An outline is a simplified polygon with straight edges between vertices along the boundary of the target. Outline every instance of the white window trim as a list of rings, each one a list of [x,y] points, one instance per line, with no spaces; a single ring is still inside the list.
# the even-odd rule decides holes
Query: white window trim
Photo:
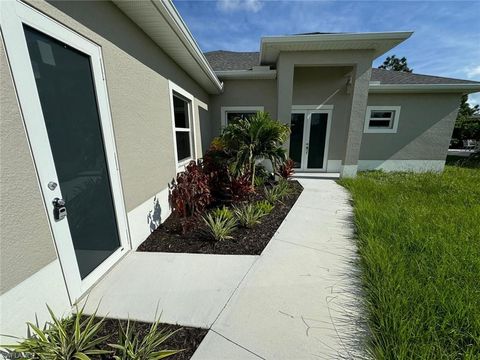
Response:
[[[169,89],[170,105],[172,125],[172,130],[174,149],[174,156],[176,168],[177,172],[183,171],[186,165],[192,160],[196,160],[196,147],[195,124],[194,99],[194,96],[173,82],[169,80]],[[174,106],[173,99],[174,93],[177,93],[188,100],[190,102],[190,106],[188,107],[189,125],[189,131],[184,128],[175,128],[175,121]],[[190,133],[190,149],[191,155],[189,158],[179,161],[177,157],[176,131],[184,131]]]
[[[241,112],[245,111],[262,112],[264,111],[264,106],[222,106],[221,109],[221,124],[222,130],[227,125],[226,121],[227,121],[226,113],[229,112]]]
[[[398,126],[401,108],[401,106],[367,106],[365,118],[364,129],[364,133],[397,133]],[[395,115],[394,115],[392,128],[370,128],[369,123],[371,119],[371,111],[395,111]]]

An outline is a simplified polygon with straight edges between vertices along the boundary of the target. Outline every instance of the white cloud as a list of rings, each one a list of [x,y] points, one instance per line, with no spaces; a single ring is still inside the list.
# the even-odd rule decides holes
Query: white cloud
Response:
[[[480,65],[478,65],[473,67],[467,68],[466,72],[468,77],[471,78],[473,78],[479,76],[480,78]]]
[[[480,94],[478,93],[474,94],[469,94],[468,101],[472,106],[479,105],[480,105]]]
[[[256,13],[261,9],[263,5],[260,0],[219,0],[217,3],[218,8],[225,12],[233,12],[239,10],[243,11],[247,11]]]

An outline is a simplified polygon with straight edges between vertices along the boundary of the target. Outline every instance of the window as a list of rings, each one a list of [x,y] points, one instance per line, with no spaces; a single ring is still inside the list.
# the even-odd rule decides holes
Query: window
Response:
[[[182,166],[195,157],[194,152],[195,147],[193,129],[193,96],[174,84],[170,82],[171,100],[173,123],[177,167]]]
[[[366,116],[364,130],[365,133],[397,133],[398,122],[400,113],[400,106],[367,106]]]
[[[264,106],[243,106],[239,107],[222,107],[221,110],[222,128],[229,124],[233,123],[241,119],[245,119],[251,116],[260,111],[264,111]]]
[[[240,121],[238,120],[243,120],[248,118],[255,114],[255,112],[226,112],[226,125],[230,124]]]

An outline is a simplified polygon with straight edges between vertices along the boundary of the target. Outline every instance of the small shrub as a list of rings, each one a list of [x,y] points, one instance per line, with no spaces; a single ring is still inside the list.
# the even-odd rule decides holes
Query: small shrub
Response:
[[[248,228],[252,228],[254,225],[259,224],[262,217],[266,215],[261,209],[253,204],[249,204],[241,207],[236,207],[234,211],[241,226]]]
[[[289,159],[279,166],[277,173],[280,176],[284,179],[288,179],[294,175],[294,161],[291,159]]]
[[[224,145],[221,138],[215,138],[204,156],[202,162],[204,170],[209,176],[209,183],[210,191],[215,201],[221,202],[225,202],[245,200],[254,190],[251,184],[251,175],[249,171],[234,173],[232,170],[233,156]]]
[[[245,173],[237,176],[231,176],[231,183],[230,187],[231,191],[231,199],[234,201],[241,201],[246,199],[254,192],[254,188],[251,183],[251,173]]]
[[[210,213],[215,217],[222,217],[226,219],[230,219],[234,217],[234,212],[225,206],[223,206],[212,210]]]
[[[292,195],[292,190],[288,181],[289,180],[281,179],[277,184],[270,188],[265,188],[264,192],[265,198],[270,204],[275,204],[276,202],[288,197]]]
[[[258,188],[264,186],[266,183],[266,179],[264,177],[256,176],[254,182],[255,187]]]
[[[268,172],[266,168],[265,167],[261,165],[257,165],[256,168],[256,175],[254,180],[255,186],[256,187],[261,187],[265,185],[270,179],[272,176],[272,174]]]
[[[292,190],[290,186],[290,184],[288,180],[281,178],[276,186],[278,192],[280,196],[280,198],[286,198],[292,195]]]
[[[28,338],[24,339],[19,343],[14,345],[3,345],[1,346],[12,352],[10,357],[15,358],[46,360],[57,359],[90,359],[90,356],[108,354],[112,351],[103,350],[99,349],[99,345],[105,342],[110,336],[98,336],[104,325],[104,319],[96,320],[96,312],[87,317],[83,318],[83,313],[84,307],[77,309],[76,314],[67,318],[57,318],[49,306],[47,305],[51,318],[51,322],[46,323],[43,329],[40,329],[38,324],[27,323],[28,329]]]
[[[139,335],[135,330],[135,326],[130,323],[130,320],[128,320],[125,327],[119,321],[119,339],[117,344],[109,344],[115,351],[114,359],[119,360],[153,360],[166,358],[175,354],[183,350],[171,350],[161,349],[162,344],[179,330],[171,332],[163,329],[159,329],[159,320],[152,324],[148,332],[144,336],[140,341]]]
[[[256,203],[255,202],[255,207],[264,214],[266,215],[270,213],[273,210],[274,206],[274,205],[265,200],[263,200]]]
[[[179,173],[169,186],[169,202],[172,209],[172,213],[181,218],[189,217],[202,212],[212,201],[209,185],[209,177],[195,161],[191,161],[187,166],[184,172]]]
[[[265,187],[264,192],[265,200],[271,204],[274,204],[279,201],[280,201],[281,197],[281,195],[277,186],[274,186],[270,188]]]
[[[231,218],[227,218],[223,216],[215,216],[210,213],[202,218],[205,224],[205,228],[203,231],[207,237],[215,241],[221,241],[233,238],[232,237],[231,234],[235,229],[237,224],[237,220],[233,217]]]
[[[257,160],[269,159],[274,165],[285,160],[286,156],[286,151],[282,145],[287,139],[290,133],[289,125],[285,125],[271,118],[269,114],[264,112],[259,112],[254,115],[246,119],[242,119],[226,126],[222,133],[221,138],[223,143],[232,157],[231,166],[234,174],[249,172],[251,175],[251,185],[254,186],[255,182]]]

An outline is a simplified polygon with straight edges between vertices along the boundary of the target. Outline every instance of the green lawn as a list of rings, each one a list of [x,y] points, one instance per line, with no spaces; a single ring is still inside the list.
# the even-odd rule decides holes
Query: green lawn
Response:
[[[365,290],[368,321],[370,327],[369,352],[377,359],[480,359],[480,168],[467,163],[469,167],[447,166],[444,174],[416,174],[372,172],[361,174],[356,179],[344,179],[339,182],[353,194],[362,280]]]

